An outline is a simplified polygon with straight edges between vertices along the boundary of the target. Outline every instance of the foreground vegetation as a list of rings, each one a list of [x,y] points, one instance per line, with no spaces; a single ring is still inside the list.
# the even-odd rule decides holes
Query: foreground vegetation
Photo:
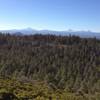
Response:
[[[81,92],[77,93],[71,93],[64,90],[60,90],[58,89],[54,90],[50,87],[47,84],[47,83],[39,81],[33,81],[29,82],[24,80],[24,82],[13,79],[8,78],[4,79],[5,78],[0,78],[0,100],[100,100],[100,93],[96,93],[95,95],[83,94]]]
[[[38,34],[34,35],[26,36],[3,34],[0,34],[0,77],[1,75],[0,84],[0,94],[1,98],[8,94],[15,98],[15,99],[24,100],[34,100],[32,99],[39,100],[90,100],[99,100],[100,98],[100,41],[95,38],[81,38],[77,36],[66,36],[44,35]],[[7,100],[9,99],[5,99],[3,100]],[[14,99],[10,99],[8,100],[12,100]]]

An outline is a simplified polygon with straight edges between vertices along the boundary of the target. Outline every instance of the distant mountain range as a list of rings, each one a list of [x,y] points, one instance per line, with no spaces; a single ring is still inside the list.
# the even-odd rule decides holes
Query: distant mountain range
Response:
[[[61,31],[47,30],[36,30],[31,28],[28,28],[24,29],[20,29],[6,30],[0,30],[0,32],[5,33],[7,33],[19,35],[25,35],[38,34],[50,34],[61,35],[65,36],[63,35],[76,35],[82,37],[87,37],[85,38],[93,37],[100,38],[100,33],[98,32],[84,31],[75,31],[71,30],[65,31]]]

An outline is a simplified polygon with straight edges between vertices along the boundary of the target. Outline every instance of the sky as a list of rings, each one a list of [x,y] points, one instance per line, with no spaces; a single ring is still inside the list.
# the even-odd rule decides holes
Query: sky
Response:
[[[100,32],[100,0],[0,0],[0,30],[13,29],[21,29],[31,27],[29,28],[38,29],[42,30],[40,29],[58,30],[62,31],[63,30],[71,30],[69,29],[76,30],[88,30],[98,32]]]

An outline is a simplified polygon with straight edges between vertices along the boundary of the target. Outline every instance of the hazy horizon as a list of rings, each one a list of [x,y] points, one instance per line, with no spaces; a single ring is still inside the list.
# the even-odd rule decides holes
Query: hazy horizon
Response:
[[[18,28],[14,29],[16,28],[8,29],[0,29],[0,31],[4,31],[17,30],[15,31],[20,30],[27,30],[40,31],[52,31],[65,32],[69,32],[67,31],[72,32],[83,32],[81,31],[86,32],[91,32],[100,33],[100,31],[96,31],[86,30],[76,30],[70,29],[62,30],[50,29],[37,29],[29,27],[24,27],[26,28]]]

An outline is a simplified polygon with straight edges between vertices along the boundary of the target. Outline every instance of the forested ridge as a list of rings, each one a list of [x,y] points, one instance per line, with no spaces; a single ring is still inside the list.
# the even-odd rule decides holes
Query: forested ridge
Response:
[[[9,79],[13,80],[14,79],[17,81],[22,82],[26,82],[34,84],[35,83],[42,82],[48,86],[52,91],[60,90],[61,91],[65,91],[62,93],[66,93],[65,90],[69,93],[75,93],[75,94],[80,96],[81,94],[82,98],[80,99],[70,99],[72,98],[66,99],[52,99],[52,97],[48,97],[48,99],[35,99],[37,100],[100,100],[100,40],[99,40],[95,38],[81,38],[77,36],[70,36],[72,35],[67,36],[63,36],[49,35],[51,34],[46,35],[38,34],[22,36],[18,35],[2,34],[1,32],[0,37],[0,77],[4,79],[4,80]],[[88,95],[94,95],[98,94],[98,99],[94,97],[93,99],[89,99],[83,98],[85,94]],[[32,100],[30,99],[19,99],[22,100]],[[0,82],[3,81],[2,79]],[[38,85],[41,86],[42,88],[42,85]]]

